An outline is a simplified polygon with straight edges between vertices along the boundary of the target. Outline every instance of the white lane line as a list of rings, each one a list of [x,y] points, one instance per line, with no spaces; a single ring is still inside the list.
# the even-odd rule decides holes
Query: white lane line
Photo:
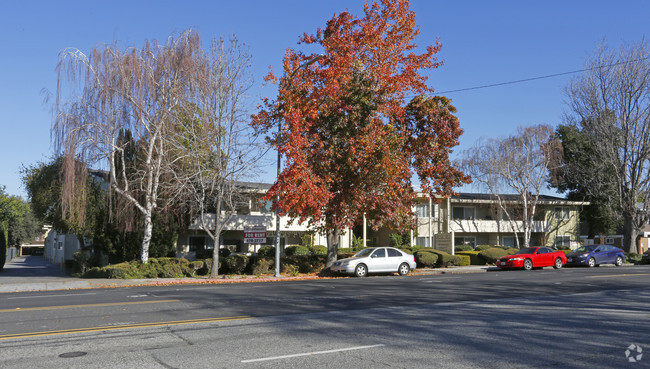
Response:
[[[241,363],[246,363],[275,360],[305,356],[334,353],[355,350],[367,349],[372,348],[381,347],[385,344],[378,344],[376,345],[361,346],[339,349],[332,350],[313,352],[305,353],[289,355],[271,357],[263,358],[256,359],[242,360]]]
[[[13,297],[9,297],[6,299],[21,299],[38,298],[59,297],[76,296],[91,295],[95,295],[98,293],[80,293],[76,294],[69,294],[49,295],[29,296]]]

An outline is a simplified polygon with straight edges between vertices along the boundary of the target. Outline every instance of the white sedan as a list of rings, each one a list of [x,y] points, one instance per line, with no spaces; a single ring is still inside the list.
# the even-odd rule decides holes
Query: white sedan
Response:
[[[330,268],[331,272],[353,274],[358,277],[363,277],[371,273],[392,273],[396,272],[402,275],[407,275],[411,270],[415,270],[416,266],[414,256],[392,247],[376,247],[372,248],[367,248],[356,253],[353,257],[339,260],[335,262]]]

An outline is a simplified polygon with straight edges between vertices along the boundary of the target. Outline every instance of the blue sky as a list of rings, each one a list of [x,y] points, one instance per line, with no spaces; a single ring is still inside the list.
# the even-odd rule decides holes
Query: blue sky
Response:
[[[249,47],[253,58],[254,86],[251,91],[250,103],[253,108],[262,96],[275,97],[272,87],[263,88],[262,79],[272,65],[279,72],[285,49],[297,47],[296,42],[303,32],[312,33],[336,13],[346,10],[361,15],[364,0],[263,1],[249,0],[227,1],[170,0],[93,2],[89,1],[37,1],[23,0],[3,4],[0,22],[0,182],[10,194],[25,196],[19,173],[21,166],[47,160],[51,156],[50,131],[52,119],[48,106],[43,103],[43,90],[56,91],[55,68],[60,50],[71,46],[87,53],[96,43],[110,43],[116,40],[123,46],[141,46],[145,39],[163,40],[190,27],[199,31],[204,40],[234,34]],[[644,36],[650,37],[650,1],[551,0],[537,1],[451,1],[411,0],[411,7],[416,13],[421,32],[418,45],[431,45],[438,37],[444,46],[438,56],[446,64],[429,73],[429,84],[439,92],[531,78],[582,69],[584,61],[603,38],[612,46],[637,42]],[[522,83],[446,94],[457,108],[461,126],[465,131],[456,152],[469,148],[481,137],[498,137],[510,134],[519,126],[545,123],[555,126],[560,123],[565,107],[563,89],[575,74]],[[275,167],[272,162],[260,179],[269,182],[274,179]]]

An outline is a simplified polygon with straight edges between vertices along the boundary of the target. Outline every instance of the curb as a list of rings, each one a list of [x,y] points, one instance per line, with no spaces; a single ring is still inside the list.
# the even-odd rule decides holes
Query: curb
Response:
[[[25,283],[14,283],[0,284],[0,294],[5,293],[68,290],[110,288],[135,287],[159,286],[216,284],[279,282],[349,278],[345,276],[330,276],[304,275],[295,277],[285,276],[276,277],[272,276],[261,277],[249,276],[223,276],[217,279],[203,278],[138,279],[83,279],[70,277],[63,280],[56,281]],[[409,275],[411,276],[454,274],[483,273],[489,271],[487,267],[482,266],[478,267],[468,267],[436,269],[419,269]]]

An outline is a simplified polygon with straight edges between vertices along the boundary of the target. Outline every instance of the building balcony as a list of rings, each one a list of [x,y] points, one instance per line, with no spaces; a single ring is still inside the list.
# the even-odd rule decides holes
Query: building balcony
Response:
[[[523,232],[523,221],[514,221],[514,222],[503,220],[498,221],[494,220],[475,220],[477,219],[468,220],[452,219],[450,222],[450,231],[458,233],[504,233]],[[546,221],[533,221],[531,227],[531,232],[548,232],[551,228],[550,222]]]
[[[262,226],[266,227],[267,231],[275,231],[275,214],[271,213],[258,213],[260,214],[238,215],[234,215],[229,218],[224,226],[224,230],[229,231],[243,231],[245,227]],[[294,222],[290,224],[287,217],[280,217],[280,227],[281,231],[305,232],[309,230],[307,223],[301,224]],[[215,214],[206,214],[207,225],[210,229],[214,229],[215,225]],[[190,225],[189,229],[195,230],[200,229],[200,225],[198,217]]]

